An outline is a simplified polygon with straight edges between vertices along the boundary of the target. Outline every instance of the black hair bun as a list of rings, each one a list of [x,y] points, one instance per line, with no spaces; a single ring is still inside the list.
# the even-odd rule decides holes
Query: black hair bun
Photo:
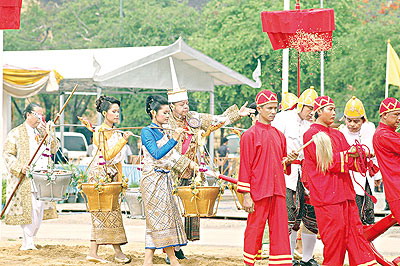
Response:
[[[100,113],[102,113],[104,111],[108,111],[110,107],[113,104],[118,104],[116,105],[120,106],[120,101],[113,97],[103,95],[98,98],[95,103],[96,103],[96,110]]]

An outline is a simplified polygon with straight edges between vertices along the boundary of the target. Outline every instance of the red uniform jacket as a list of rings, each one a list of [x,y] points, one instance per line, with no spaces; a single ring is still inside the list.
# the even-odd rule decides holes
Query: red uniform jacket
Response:
[[[284,176],[284,169],[282,164],[282,160],[286,155],[286,140],[284,135],[278,130],[270,125],[258,122],[250,128],[241,136],[240,147],[240,166],[238,184],[238,192],[250,192],[253,200],[256,201],[275,195],[286,196],[286,188]],[[286,170],[290,175],[290,166]]]
[[[386,198],[388,202],[400,199],[400,133],[395,132],[395,128],[393,128],[382,123],[380,123],[373,137],[373,145],[381,172],[384,184]]]
[[[353,158],[349,158],[346,154],[346,152],[350,147],[342,133],[338,130],[334,129],[318,124],[313,124],[308,131],[304,134],[303,139],[304,143],[308,142],[312,137],[312,136],[321,131],[325,132],[331,138],[333,153],[333,162],[327,171],[324,173],[318,170],[317,171],[316,146],[314,142],[307,146],[304,150],[304,154],[305,158],[303,164],[303,180],[307,185],[307,187],[310,191],[310,201],[313,206],[320,206],[340,203],[349,200],[355,201],[355,193],[349,172],[349,170],[355,170]]]

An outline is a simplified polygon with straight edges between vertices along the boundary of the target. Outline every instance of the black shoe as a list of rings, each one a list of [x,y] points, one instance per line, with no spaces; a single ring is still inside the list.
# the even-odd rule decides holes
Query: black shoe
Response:
[[[300,265],[305,266],[319,266],[318,262],[313,258],[308,261],[309,262],[300,261]]]
[[[187,259],[187,258],[184,254],[182,249],[178,250],[180,251],[174,251],[175,253],[175,257],[176,255],[177,259]],[[166,264],[170,265],[168,264],[170,264],[170,260],[168,256],[166,256],[165,260]]]
[[[170,265],[170,260],[168,256],[166,254],[166,256],[165,260],[166,264]]]
[[[175,255],[177,258],[178,259],[187,259],[187,258],[184,254],[182,249],[179,249],[177,252],[175,249]]]
[[[293,259],[292,261],[292,265],[295,266],[300,266],[301,265],[300,261]]]

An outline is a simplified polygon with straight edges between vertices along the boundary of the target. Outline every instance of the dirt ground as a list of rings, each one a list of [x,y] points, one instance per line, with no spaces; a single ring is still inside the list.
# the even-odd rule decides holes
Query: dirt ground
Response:
[[[87,242],[71,241],[62,241],[63,244],[50,243],[46,245],[37,245],[38,250],[32,251],[19,251],[20,245],[15,243],[15,241],[2,241],[0,245],[0,265],[43,265],[47,266],[64,265],[96,265],[96,263],[88,262],[84,259],[89,249]],[[223,265],[242,265],[241,255],[241,248],[230,248],[203,246],[189,246],[184,249],[188,259],[180,261],[182,265],[202,265],[206,266]],[[131,265],[142,265],[144,257],[143,245],[140,243],[130,243],[123,247],[124,252],[132,259]],[[106,265],[121,265],[114,261],[112,247],[102,246],[99,251],[99,255],[112,262]],[[166,265],[164,261],[164,255],[159,251],[155,254],[154,265]],[[264,261],[258,265],[268,265]]]
[[[32,251],[20,251],[22,231],[19,226],[9,226],[0,221],[0,265],[22,265],[31,266],[42,265],[46,266],[57,265],[98,265],[84,260],[88,252],[91,225],[89,213],[62,213],[58,219],[43,221],[35,240],[38,250]],[[243,265],[242,259],[243,237],[246,224],[246,220],[205,219],[201,219],[201,241],[191,242],[183,249],[188,259],[181,261],[181,265],[217,266],[224,266]],[[121,249],[132,259],[131,265],[142,265],[144,256],[145,219],[129,219],[124,215],[124,225],[128,241]],[[400,239],[400,227],[393,227],[373,242],[387,259],[392,260],[399,255]],[[107,265],[122,265],[115,262],[112,247],[108,246],[101,246],[98,255],[112,262]],[[317,241],[315,251],[316,259],[321,263],[323,246],[321,241]],[[156,251],[154,265],[165,265],[164,256],[161,251]],[[220,205],[221,213],[228,213],[231,204]],[[263,260],[256,265],[268,265],[268,260]]]

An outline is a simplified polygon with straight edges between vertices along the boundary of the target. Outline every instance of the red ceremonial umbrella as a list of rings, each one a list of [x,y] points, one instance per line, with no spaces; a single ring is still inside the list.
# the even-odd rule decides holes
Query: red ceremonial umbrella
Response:
[[[301,10],[298,1],[296,5],[296,10],[278,11],[266,11],[261,13],[262,26],[263,32],[267,32],[271,43],[274,50],[289,48],[295,48],[298,52],[298,96],[300,96],[300,52],[308,52],[325,51],[332,48],[332,33],[335,28],[334,13],[334,9],[307,9]]]
[[[0,30],[9,29],[19,29],[20,27],[20,12],[22,4],[22,0],[1,0],[0,3]]]

